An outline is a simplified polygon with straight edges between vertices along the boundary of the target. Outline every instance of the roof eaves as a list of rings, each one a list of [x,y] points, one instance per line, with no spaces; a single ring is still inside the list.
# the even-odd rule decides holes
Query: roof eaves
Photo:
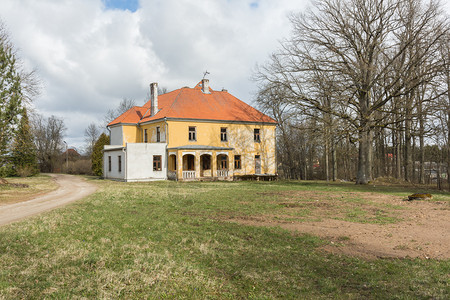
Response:
[[[137,111],[137,108],[141,108],[137,106],[133,106],[125,112],[116,118],[107,125],[107,127],[109,127],[116,124],[120,124],[122,120],[123,120],[133,111]],[[114,121],[118,120],[120,117],[120,121],[118,121],[116,122]],[[116,123],[112,123],[114,122],[115,122]]]
[[[144,121],[142,120],[139,121],[139,124],[144,124],[142,125],[155,123],[157,122],[160,122],[166,119],[165,117],[162,117],[160,118],[149,120]]]
[[[210,123],[223,123],[244,124],[256,124],[271,125],[275,126],[278,124],[275,120],[272,122],[258,121],[254,121],[234,120],[226,120],[206,119],[186,118],[181,118],[167,117],[166,120],[171,121],[175,121],[188,122],[192,121]]]

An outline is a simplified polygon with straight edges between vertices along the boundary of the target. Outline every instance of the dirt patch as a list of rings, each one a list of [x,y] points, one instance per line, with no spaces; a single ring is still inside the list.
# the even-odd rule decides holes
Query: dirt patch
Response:
[[[51,174],[51,175],[59,186],[57,190],[35,197],[30,200],[0,206],[0,226],[8,224],[40,213],[46,211],[62,206],[66,204],[83,198],[93,193],[97,190],[98,187],[77,176],[61,174]]]
[[[274,201],[282,207],[282,212],[273,215],[251,216],[224,216],[225,220],[253,226],[277,226],[297,232],[314,234],[329,240],[329,244],[323,247],[323,251],[339,254],[353,255],[371,259],[376,258],[417,258],[450,259],[450,202],[444,201],[405,201],[403,197],[373,193],[351,192],[338,195],[323,192],[319,194],[312,192],[290,192],[274,194]]]

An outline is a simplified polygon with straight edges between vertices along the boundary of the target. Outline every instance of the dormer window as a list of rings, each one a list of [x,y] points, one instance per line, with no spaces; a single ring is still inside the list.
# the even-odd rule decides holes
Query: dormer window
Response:
[[[221,130],[220,134],[220,138],[222,142],[226,142],[227,140],[227,129],[226,127],[222,127]]]
[[[189,141],[196,141],[196,127],[192,126],[190,126],[189,129]]]

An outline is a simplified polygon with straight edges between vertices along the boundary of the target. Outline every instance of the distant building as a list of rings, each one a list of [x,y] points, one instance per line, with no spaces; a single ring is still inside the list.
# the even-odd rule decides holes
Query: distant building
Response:
[[[76,149],[70,148],[69,148],[61,154],[62,159],[65,161],[68,159],[70,161],[74,161],[80,158],[81,156],[82,155],[78,153]]]

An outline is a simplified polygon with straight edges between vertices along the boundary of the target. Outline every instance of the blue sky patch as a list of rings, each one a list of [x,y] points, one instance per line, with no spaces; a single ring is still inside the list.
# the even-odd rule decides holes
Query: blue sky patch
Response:
[[[134,12],[139,8],[139,0],[101,0],[104,4],[106,9],[110,9],[127,10]]]
[[[258,2],[252,2],[251,4],[250,2],[250,7],[253,9],[257,9],[259,6]]]

